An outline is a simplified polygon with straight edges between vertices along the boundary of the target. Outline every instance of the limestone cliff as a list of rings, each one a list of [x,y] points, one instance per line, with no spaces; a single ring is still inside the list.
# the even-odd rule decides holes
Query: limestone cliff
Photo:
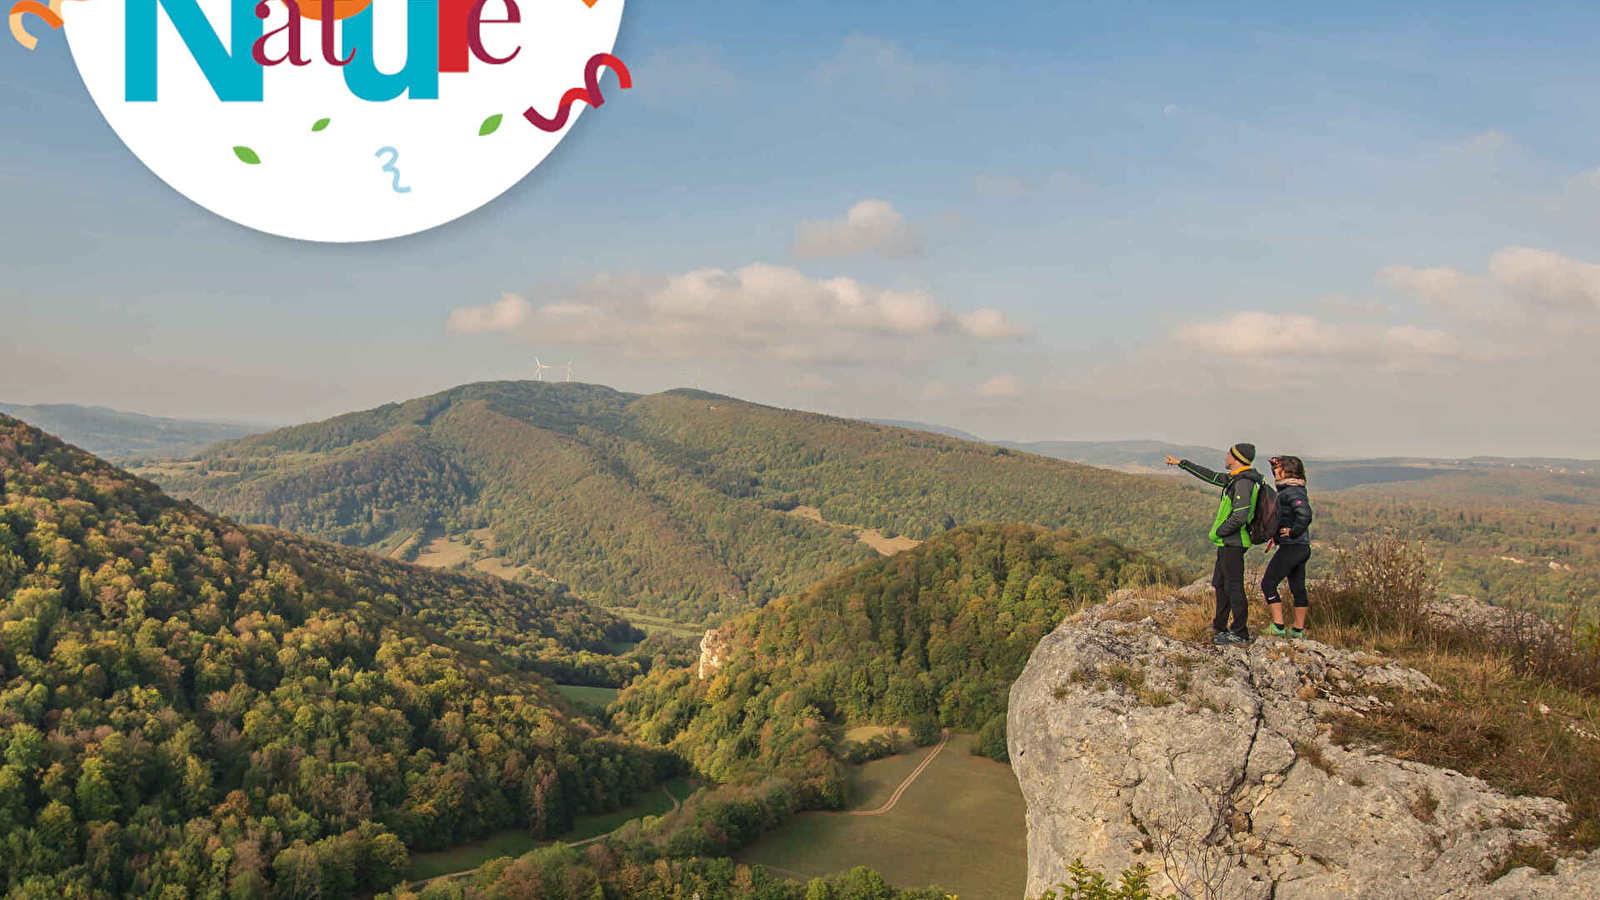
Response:
[[[727,639],[714,628],[706,631],[701,640],[698,670],[698,678],[703,680],[716,673],[726,663],[729,647]]]
[[[1549,845],[1567,809],[1555,799],[1508,797],[1475,778],[1370,751],[1344,749],[1328,741],[1327,712],[1369,710],[1386,690],[1436,691],[1428,677],[1389,661],[1316,643],[1265,641],[1223,651],[1175,640],[1157,624],[1174,616],[1178,602],[1123,599],[1072,618],[1042,640],[1011,690],[1008,719],[1010,757],[1028,805],[1029,897],[1054,886],[1075,857],[1113,874],[1141,861],[1157,872],[1157,886],[1184,896],[1286,900],[1321,898],[1600,898],[1600,856],[1562,860],[1548,876],[1523,867],[1487,883],[1518,845]]]

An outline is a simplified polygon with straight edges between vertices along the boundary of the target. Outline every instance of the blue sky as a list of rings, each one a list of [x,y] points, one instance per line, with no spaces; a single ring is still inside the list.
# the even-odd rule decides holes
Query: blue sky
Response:
[[[1,400],[99,403],[142,412],[278,422],[310,420],[480,379],[530,377],[533,357],[575,364],[577,378],[645,392],[692,383],[759,401],[851,415],[925,419],[1011,439],[1149,437],[1219,445],[1241,439],[1308,455],[1386,453],[1600,455],[1600,424],[1589,410],[1600,378],[1600,127],[1600,10],[1581,4],[1145,3],[980,5],[933,2],[765,4],[630,2],[616,53],[634,68],[635,89],[610,95],[527,180],[476,214],[422,235],[366,246],[317,245],[261,235],[212,215],[165,187],[119,142],[89,100],[60,35],[44,34],[37,51],[0,46],[8,113],[0,132]]]

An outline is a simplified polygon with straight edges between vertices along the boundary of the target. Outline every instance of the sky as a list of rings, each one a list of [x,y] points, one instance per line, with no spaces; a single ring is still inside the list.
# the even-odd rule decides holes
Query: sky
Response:
[[[214,215],[167,188],[132,155],[95,111],[60,34],[43,33],[36,51],[0,44],[0,401],[77,402],[152,414],[277,423],[311,421],[480,380],[533,378],[536,358],[577,379],[644,393],[691,385],[760,402],[842,415],[922,420],[1008,440],[1153,438],[1219,447],[1240,440],[1303,456],[1480,454],[1600,458],[1600,61],[1600,6],[1573,3],[1163,2],[981,4],[921,2],[767,4],[632,0],[615,51],[633,70],[634,88],[610,94],[525,181],[475,213],[424,234],[366,245],[314,244],[260,234]]]

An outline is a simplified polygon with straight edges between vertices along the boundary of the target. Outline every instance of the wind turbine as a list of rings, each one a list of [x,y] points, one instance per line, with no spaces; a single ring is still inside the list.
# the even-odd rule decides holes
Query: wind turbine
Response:
[[[546,369],[554,369],[554,366],[546,365],[541,362],[538,357],[535,357],[536,368],[535,375],[535,381],[542,381],[542,372]]]
[[[572,382],[573,362],[570,358],[569,361],[566,365],[566,374],[565,381]]]

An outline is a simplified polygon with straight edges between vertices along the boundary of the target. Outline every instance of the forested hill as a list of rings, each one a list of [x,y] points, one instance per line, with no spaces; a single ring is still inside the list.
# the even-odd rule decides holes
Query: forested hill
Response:
[[[24,405],[0,403],[0,414],[13,416],[101,457],[118,460],[180,457],[189,455],[217,442],[236,438],[267,429],[243,424],[168,418],[125,412],[104,407],[69,404]]]
[[[456,534],[485,525],[492,530],[497,556],[544,571],[589,599],[696,621],[746,610],[874,556],[843,524],[924,539],[970,521],[1022,521],[1053,528],[1066,526],[1152,549],[1199,572],[1208,555],[1202,525],[1209,512],[1206,492],[1187,484],[1145,479],[923,432],[754,404],[683,389],[643,397],[586,384],[522,382],[473,384],[432,396],[218,445],[195,461],[146,471],[174,492],[230,516],[387,552],[420,535]],[[789,513],[797,507],[816,507],[825,523]]]
[[[618,622],[556,591],[541,593],[487,578],[429,571],[220,519],[14,419],[0,416],[0,835],[0,876],[10,897],[344,897],[393,884],[411,850],[444,846],[513,825],[555,836],[579,813],[615,808],[676,764],[657,752],[610,738],[567,716],[549,681],[521,669],[544,651],[570,651],[603,642]],[[457,639],[480,634],[517,660]]]
[[[655,672],[632,684],[611,707],[616,724],[641,740],[671,746],[714,777],[727,778],[751,771],[779,771],[801,766],[828,737],[825,723],[919,724],[976,730],[997,719],[1002,729],[1008,690],[1039,640],[1069,615],[1120,587],[1176,583],[1182,575],[1145,555],[1104,539],[1020,525],[973,525],[952,530],[905,553],[859,566],[719,627],[714,643],[722,647],[722,667],[702,682],[694,668]]]

